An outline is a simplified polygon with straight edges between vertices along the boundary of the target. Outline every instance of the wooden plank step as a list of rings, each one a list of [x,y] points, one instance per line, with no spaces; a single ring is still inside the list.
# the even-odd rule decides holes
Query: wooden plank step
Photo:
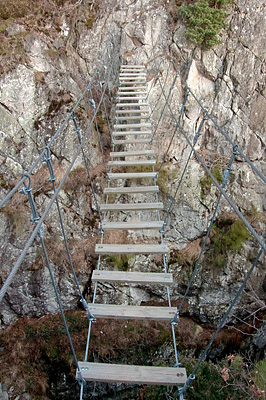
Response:
[[[146,87],[146,81],[142,80],[144,81],[126,81],[120,82],[120,86],[118,87],[126,87],[126,85],[138,85],[138,87]]]
[[[141,172],[137,173],[108,173],[108,176],[110,180],[123,179],[128,179],[145,178],[150,178],[154,179],[157,175],[157,173],[155,172]]]
[[[130,319],[161,320],[170,321],[175,315],[177,309],[174,307],[168,307],[146,306],[134,306],[124,305],[102,304],[95,304],[89,303],[88,307],[92,315],[97,318],[126,319]]]
[[[124,83],[125,82],[131,81],[134,82],[139,80],[140,81],[146,81],[146,74],[142,75],[143,74],[136,74],[138,75],[128,76],[130,77],[126,76],[121,76],[120,74],[119,79],[119,81]]]
[[[149,113],[149,109],[132,109],[124,110],[124,109],[122,110],[118,109],[117,111],[116,109],[116,114],[139,114],[141,115],[143,113]]]
[[[151,135],[152,132],[150,130],[148,131],[114,131],[113,134],[114,137],[118,137],[128,135]]]
[[[140,185],[142,186],[132,187],[133,186],[127,187],[121,187],[105,188],[103,192],[105,193],[103,194],[123,194],[142,193],[158,193],[159,191],[159,187],[155,185],[151,186],[144,186]]]
[[[163,203],[159,202],[155,203],[125,203],[105,204],[100,204],[100,211],[104,212],[111,211],[135,211],[144,210],[142,211],[149,210],[163,210],[163,207],[164,209]]]
[[[143,222],[103,222],[101,227],[105,230],[132,230],[153,229],[158,230],[162,229],[163,223],[163,221],[147,221]]]
[[[145,79],[146,81],[146,73],[142,71],[129,72],[123,71],[124,72],[120,72],[119,77],[120,80],[124,80],[139,79]],[[131,73],[130,74],[130,75],[127,74]]]
[[[120,70],[120,74],[127,73],[143,73],[147,74],[146,73],[145,67],[135,67],[137,68],[131,67],[126,67],[128,68],[123,68]]]
[[[172,285],[174,284],[173,275],[170,273],[150,273],[136,272],[118,271],[94,270],[92,276],[92,281],[105,282],[114,282],[144,284],[153,284]]]
[[[126,144],[137,144],[142,143],[142,144],[146,143],[149,144],[150,142],[150,138],[146,139],[141,139],[137,138],[139,139],[133,139],[117,140],[113,140],[113,144],[115,145]]]
[[[126,71],[122,71],[124,72],[120,72],[119,75],[119,76],[123,77],[125,76],[127,77],[139,75],[137,76],[146,76],[146,73],[144,72],[138,71],[132,72]]]
[[[186,368],[142,366],[131,365],[111,364],[83,362],[78,362],[82,377],[86,381],[110,382],[117,383],[134,384],[163,385],[184,385],[187,380]],[[78,372],[76,378],[79,379]]]
[[[155,155],[155,151],[153,150],[140,150],[138,151],[130,151],[114,152],[110,152],[110,157],[114,158],[119,157],[136,156],[146,155],[150,156]]]
[[[152,244],[154,245],[148,244],[136,244],[132,245],[128,244],[96,244],[95,251],[96,254],[164,254],[168,253],[168,247],[165,245],[159,244],[161,245]]]
[[[119,91],[118,90],[117,95],[137,95],[135,94],[140,95],[146,95],[147,97],[147,91],[129,92],[131,91]]]
[[[150,117],[150,115],[140,115],[138,116],[115,116],[115,119],[119,121],[124,120],[124,121],[131,120],[136,120],[149,119]]]
[[[126,107],[143,107],[143,106],[147,107],[148,105],[147,101],[146,103],[142,102],[144,103],[133,102],[135,103],[131,102],[133,103],[119,103],[119,101],[116,105],[116,107],[122,108],[123,106],[123,108]]]
[[[121,101],[136,100],[146,100],[147,98],[147,96],[137,96],[133,97],[132,95],[132,97],[128,96],[118,96],[118,100]]]
[[[136,128],[145,127],[149,128],[151,127],[151,123],[134,123],[132,124],[114,124],[114,129],[119,129]]]
[[[131,161],[124,160],[126,161],[112,161],[108,162],[108,164],[110,167],[119,166],[129,166],[146,165],[154,165],[156,164],[156,160],[139,160]]]
[[[121,64],[121,69],[130,68],[135,68],[133,69],[138,68],[136,69],[140,68],[145,69],[145,65],[141,65],[129,64],[123,64],[122,66]]]
[[[119,86],[119,89],[117,90],[122,91],[129,91],[133,93],[139,93],[139,90],[143,90],[145,88],[142,86],[138,87],[140,86],[135,87],[131,86],[132,87],[125,87]]]

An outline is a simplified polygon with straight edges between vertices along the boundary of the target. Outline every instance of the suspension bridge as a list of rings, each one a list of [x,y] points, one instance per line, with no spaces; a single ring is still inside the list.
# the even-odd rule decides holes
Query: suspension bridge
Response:
[[[220,330],[224,325],[266,247],[265,239],[256,232],[231,198],[225,192],[231,170],[236,157],[240,157],[261,180],[262,184],[266,184],[266,178],[246,156],[238,146],[215,121],[193,93],[178,70],[165,44],[160,57],[154,57],[154,67],[157,72],[154,80],[158,80],[164,105],[156,123],[152,123],[153,115],[149,102],[149,93],[147,85],[147,70],[145,65],[123,64],[117,68],[112,61],[119,50],[115,47],[111,36],[107,42],[101,59],[94,74],[80,98],[35,162],[15,186],[0,203],[1,208],[19,191],[23,195],[27,196],[32,214],[31,219],[35,226],[22,251],[0,291],[0,301],[2,301],[35,239],[38,238],[43,251],[76,366],[76,376],[80,386],[80,400],[84,398],[84,390],[87,381],[113,382],[178,386],[180,400],[184,399],[184,395],[196,376],[200,364],[207,356],[211,346]],[[175,330],[181,310],[197,272],[222,198],[224,198],[242,221],[260,246],[258,254],[228,309],[222,318],[215,333],[197,362],[193,372],[188,376],[179,361],[177,340]],[[178,308],[172,306],[170,287],[175,285],[173,275],[168,272],[167,254],[169,250],[164,241],[165,229],[190,161],[194,156],[216,186],[219,192],[200,254],[183,297]],[[160,320],[171,325],[175,361],[172,366],[164,367],[137,365],[124,365],[88,362],[91,333],[97,318],[149,320]],[[83,294],[71,258],[58,196],[79,155],[82,155],[99,220],[99,240],[95,248],[98,259],[92,278],[94,289],[92,301],[88,303]],[[54,276],[45,243],[45,219],[55,203],[68,259],[82,304],[88,316],[89,324],[87,342],[83,361],[78,360],[75,351],[64,313],[59,291]],[[103,282],[133,285],[159,285],[164,288],[168,306],[149,306],[99,303],[97,299],[98,287]],[[218,132],[231,146],[229,161],[220,185],[195,148],[206,121],[213,124]],[[177,133],[182,135],[190,150],[175,191],[168,206],[159,201],[158,177]],[[78,138],[79,146],[64,176],[57,185],[51,154],[51,149],[55,141],[63,135],[64,130],[71,123]],[[95,127],[106,173],[107,187],[102,190],[106,200],[99,204],[91,175],[88,157],[86,153],[86,141],[93,126]],[[125,271],[104,268],[103,257],[113,255],[129,255],[145,255],[149,261],[155,255],[161,257],[161,272]],[[53,193],[45,210],[39,215],[32,193],[31,177],[40,162],[45,162],[49,172]],[[175,127],[172,132],[168,147],[158,167],[154,145],[154,138],[166,111],[170,115]],[[145,243],[106,243],[105,234],[109,231],[135,231],[144,232],[151,229],[157,235],[157,239],[145,239]],[[182,118],[190,96],[195,100],[202,113],[202,119],[193,138],[182,126]],[[100,111],[104,113],[108,122],[112,143],[111,159],[107,164],[97,121],[97,116]],[[75,111],[84,98],[88,99],[93,114],[84,133],[81,132]],[[113,75],[118,76],[116,83],[117,87],[114,122],[109,121],[106,102],[110,94],[107,82]],[[184,87],[184,100],[177,114],[171,106],[172,91],[176,84],[178,78]],[[175,73],[168,92],[160,74],[160,62],[169,59],[166,81],[170,69]]]

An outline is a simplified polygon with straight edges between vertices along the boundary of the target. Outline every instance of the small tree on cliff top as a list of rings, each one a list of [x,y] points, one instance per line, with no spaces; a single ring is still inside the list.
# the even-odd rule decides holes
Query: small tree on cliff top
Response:
[[[221,41],[217,36],[221,31],[227,27],[225,20],[228,15],[224,10],[231,2],[231,0],[197,0],[195,4],[190,4],[186,6],[181,6],[178,11],[179,16],[184,20],[187,27],[186,35],[194,43],[201,46],[204,49],[208,49],[217,44],[221,43]]]

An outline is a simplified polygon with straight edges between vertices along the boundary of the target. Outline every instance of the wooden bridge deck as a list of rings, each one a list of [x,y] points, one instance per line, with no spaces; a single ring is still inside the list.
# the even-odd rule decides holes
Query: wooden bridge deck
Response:
[[[117,202],[113,203],[106,202],[99,207],[104,216],[101,228],[105,230],[156,230],[158,234],[158,242],[122,244],[106,243],[97,244],[95,250],[96,254],[101,255],[125,254],[164,255],[168,253],[168,248],[161,240],[160,230],[163,226],[159,213],[163,208],[163,204],[158,201],[157,193],[160,189],[156,185],[157,173],[153,170],[156,163],[154,151],[151,146],[152,123],[142,121],[150,118],[147,97],[146,76],[144,66],[121,66],[120,82],[113,135],[113,150],[110,154],[112,160],[109,163],[110,171],[108,175],[110,181],[108,187],[103,190],[106,196],[115,195],[116,200],[125,195],[134,196],[134,202],[126,203]],[[185,368],[107,364],[86,362],[79,362],[82,376],[86,381],[95,381],[163,385],[184,385],[187,379]],[[96,295],[96,302],[87,305],[91,313],[95,318],[162,320],[169,322],[175,315],[176,307],[138,306],[119,304],[98,304]],[[173,275],[164,271],[155,273],[151,272],[103,270],[99,268],[93,272],[92,281],[96,283],[105,282],[113,284],[133,284],[170,286],[174,284]],[[117,217],[121,212],[130,214],[135,214],[141,212],[141,219],[137,217],[122,223]],[[126,167],[136,168],[136,172],[125,172]],[[123,168],[121,172],[112,172],[112,168]],[[145,193],[149,196],[146,202],[142,202]],[[123,145],[123,149],[115,150],[118,145]],[[150,202],[151,196],[155,196],[155,202]],[[137,170],[145,166],[145,172]],[[138,200],[138,194],[142,194],[141,201]],[[124,139],[115,139],[121,135]],[[105,219],[111,215],[111,220]],[[154,220],[149,216],[154,215]],[[145,185],[141,183],[145,180]]]

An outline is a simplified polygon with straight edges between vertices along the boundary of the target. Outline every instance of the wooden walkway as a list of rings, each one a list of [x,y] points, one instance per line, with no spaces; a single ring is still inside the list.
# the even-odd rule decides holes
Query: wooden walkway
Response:
[[[157,193],[160,189],[156,185],[157,173],[153,170],[156,163],[154,151],[151,146],[152,129],[147,99],[146,75],[144,66],[121,66],[119,89],[117,95],[116,113],[113,134],[113,150],[110,154],[112,159],[109,163],[109,178],[110,182],[104,190],[107,201],[99,207],[104,217],[102,227],[103,231],[138,230],[142,231],[154,229],[158,232],[162,229],[162,221],[160,221],[160,210],[163,210],[163,204],[158,201]],[[124,365],[81,362],[79,364],[84,379],[88,381],[96,381],[164,385],[184,385],[187,379],[185,368]],[[169,324],[176,312],[176,307],[138,306],[94,303],[88,305],[91,313],[95,318],[162,320]],[[164,271],[158,273],[146,272],[107,270],[98,269],[93,272],[92,282],[100,282],[170,286],[174,284],[173,275]],[[163,255],[168,252],[167,246],[162,243],[160,233],[158,242],[122,244],[108,243],[97,244],[95,251],[98,255],[126,254]],[[122,195],[128,195],[135,200],[131,203],[109,202],[107,197],[111,195],[117,199]],[[122,222],[117,218],[121,212],[129,214],[131,219],[127,222]],[[112,172],[112,168],[120,169],[120,172]],[[144,194],[147,194],[147,201],[143,201]],[[149,202],[152,195],[155,201]]]

